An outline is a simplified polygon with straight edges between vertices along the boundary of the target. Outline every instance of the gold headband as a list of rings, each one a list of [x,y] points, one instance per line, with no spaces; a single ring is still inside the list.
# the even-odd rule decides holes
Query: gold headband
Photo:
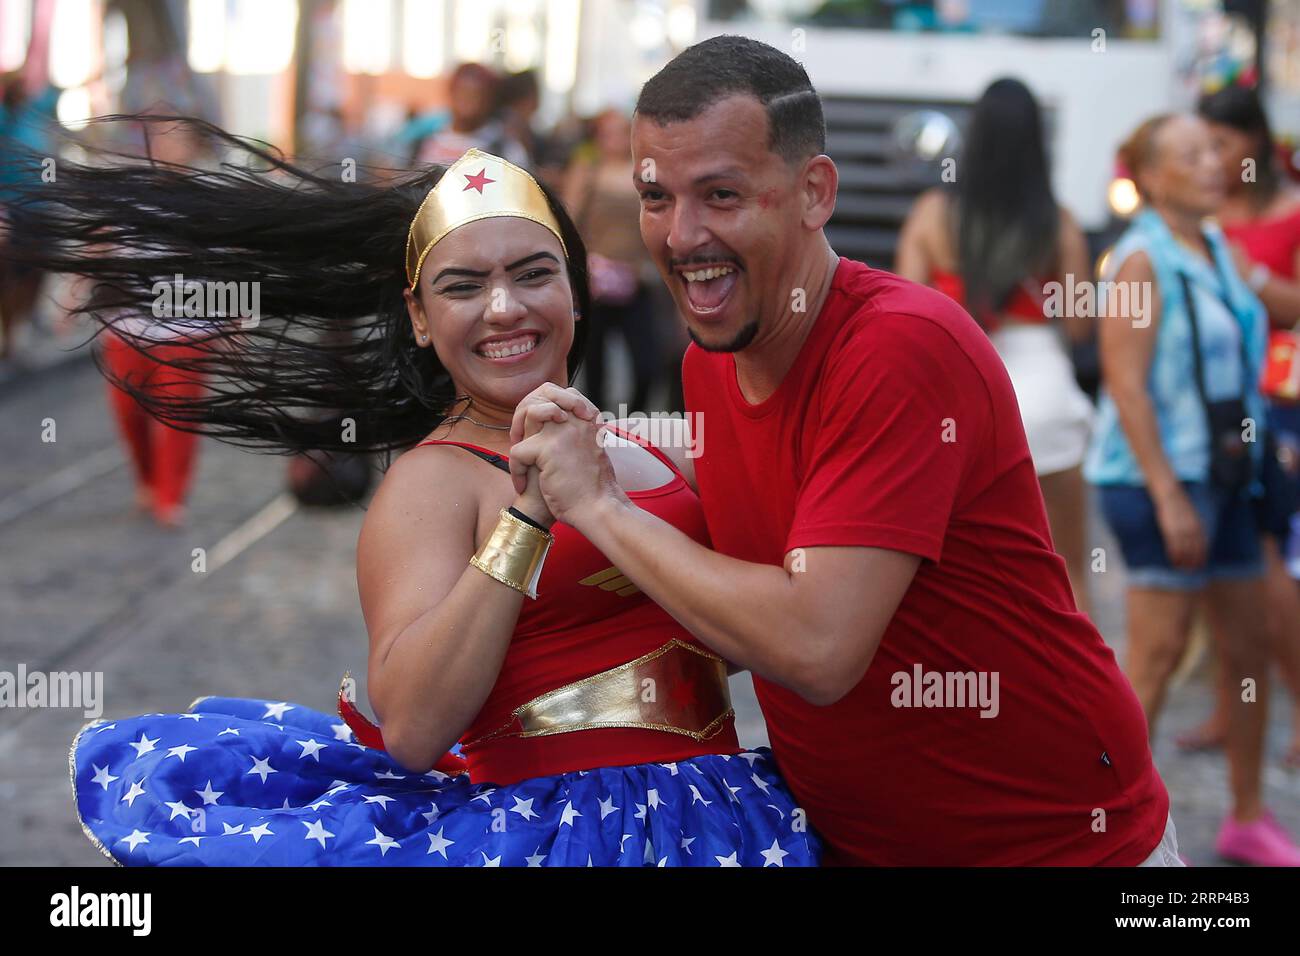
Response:
[[[567,252],[559,225],[540,186],[527,172],[502,158],[472,147],[452,164],[425,198],[411,223],[406,250],[406,272],[411,288],[416,288],[423,261],[432,247],[454,229],[464,224],[486,218],[504,216],[523,218],[540,224],[554,233],[567,257]]]

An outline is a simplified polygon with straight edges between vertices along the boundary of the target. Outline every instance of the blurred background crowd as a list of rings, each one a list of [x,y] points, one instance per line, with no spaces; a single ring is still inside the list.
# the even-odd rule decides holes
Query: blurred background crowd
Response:
[[[192,144],[133,130],[86,125],[97,114],[146,111],[194,115],[271,143],[322,174],[382,178],[387,168],[450,162],[473,145],[509,158],[559,189],[588,245],[597,312],[580,388],[606,410],[681,411],[680,361],[687,339],[640,241],[629,144],[630,110],[640,84],[680,49],[710,34],[740,32],[771,43],[802,61],[825,101],[828,152],[840,170],[840,197],[827,232],[835,251],[933,286],[962,302],[994,340],[1016,387],[1055,542],[1070,571],[1081,608],[1105,615],[1093,583],[1108,559],[1126,565],[1126,667],[1154,729],[1168,689],[1199,652],[1218,674],[1274,666],[1290,703],[1291,736],[1278,763],[1300,770],[1300,521],[1296,516],[1300,445],[1300,48],[1299,0],[296,0],[0,0],[0,154],[14,142],[48,156],[75,155],[88,141],[134,154],[164,150],[193,163],[219,163]],[[48,356],[71,349],[80,330],[67,316],[77,284],[5,266],[0,274],[0,380],[38,373]],[[1221,678],[1201,722],[1177,737],[1184,750],[1226,750],[1232,804],[1249,809],[1260,800],[1266,718],[1261,707],[1246,722],[1230,717],[1243,689]],[[115,399],[116,419],[142,475],[153,453],[171,479],[158,521],[175,523],[187,493],[195,445],[164,435],[147,441],[128,404]],[[1259,424],[1248,476],[1234,481],[1214,449],[1216,421],[1235,414]],[[1095,547],[1094,522],[1112,536],[1114,555]],[[1107,300],[1106,282],[1134,293]]]

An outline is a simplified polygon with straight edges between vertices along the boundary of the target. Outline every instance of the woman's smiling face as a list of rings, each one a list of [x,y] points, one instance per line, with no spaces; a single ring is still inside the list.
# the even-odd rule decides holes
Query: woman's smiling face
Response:
[[[431,248],[421,265],[417,296],[407,291],[407,305],[418,346],[430,345],[455,384],[457,394],[470,394],[476,406],[511,412],[526,394],[546,381],[567,385],[567,358],[574,340],[574,300],[561,244],[549,229],[529,219],[498,216],[460,225]]]

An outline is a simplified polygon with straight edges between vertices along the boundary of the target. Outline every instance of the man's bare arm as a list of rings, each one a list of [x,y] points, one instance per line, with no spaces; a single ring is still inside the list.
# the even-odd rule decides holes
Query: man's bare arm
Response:
[[[632,504],[600,499],[595,506],[574,513],[575,527],[609,558],[618,569],[689,631],[718,654],[823,706],[837,701],[861,680],[920,563],[920,557],[896,551],[862,547],[816,547],[790,551],[783,567],[740,561],[705,548],[670,524]]]

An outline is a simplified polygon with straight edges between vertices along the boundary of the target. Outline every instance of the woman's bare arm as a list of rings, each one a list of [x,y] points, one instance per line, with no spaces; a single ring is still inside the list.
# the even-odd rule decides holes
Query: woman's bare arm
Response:
[[[1076,286],[1093,281],[1093,269],[1085,235],[1069,211],[1062,207],[1060,211],[1059,255],[1059,279],[1067,288],[1071,288],[1069,277],[1073,275],[1073,281]],[[1088,341],[1093,335],[1092,318],[1086,315],[1074,315],[1075,309],[1066,309],[1061,321],[1067,338],[1077,344]]]
[[[929,284],[934,264],[930,248],[934,236],[942,234],[946,197],[941,190],[931,189],[920,196],[913,205],[902,227],[899,238],[894,271],[905,278],[923,284]]]
[[[425,447],[404,454],[388,471],[370,506],[358,543],[357,576],[362,608],[370,638],[368,687],[371,704],[382,726],[386,748],[397,762],[415,772],[426,772],[463,733],[480,710],[497,679],[525,596],[468,564],[477,547],[475,538],[482,498],[483,472],[460,448]]]
[[[1137,290],[1145,290],[1150,295],[1129,295],[1130,306],[1148,297],[1145,313],[1132,306],[1127,315],[1117,315],[1101,320],[1099,349],[1103,378],[1117,409],[1120,423],[1153,498],[1159,498],[1168,491],[1180,488],[1178,480],[1166,457],[1161,443],[1155,410],[1148,390],[1148,377],[1155,349],[1161,306],[1160,294],[1149,258],[1144,252],[1136,252],[1123,262],[1115,278],[1116,283]]]

